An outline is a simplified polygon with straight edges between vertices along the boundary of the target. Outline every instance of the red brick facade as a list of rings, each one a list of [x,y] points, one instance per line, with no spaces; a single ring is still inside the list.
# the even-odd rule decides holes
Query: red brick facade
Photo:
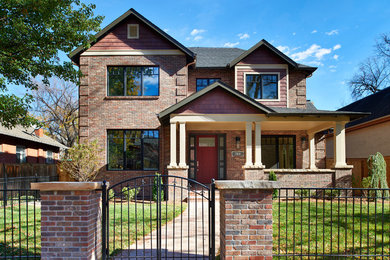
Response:
[[[83,75],[80,82],[79,100],[80,108],[80,142],[97,139],[102,150],[100,162],[100,174],[99,179],[105,179],[113,183],[136,176],[153,174],[155,171],[107,171],[107,130],[118,129],[158,129],[160,133],[160,172],[167,173],[166,168],[170,161],[170,132],[168,120],[163,123],[159,121],[157,114],[196,92],[196,78],[220,78],[223,82],[244,93],[244,73],[277,73],[279,77],[279,100],[271,100],[259,101],[267,106],[306,108],[306,80],[307,75],[293,68],[285,61],[265,46],[261,46],[232,68],[196,68],[196,62],[191,62],[186,55],[171,55],[162,54],[164,50],[173,50],[179,52],[179,48],[142,22],[131,16],[119,24],[91,47],[88,51],[114,51],[147,50],[156,51],[156,54],[140,55],[125,54],[121,55],[105,53],[104,55],[85,53],[80,56],[80,69]],[[107,96],[107,66],[159,66],[159,96]],[[260,110],[218,88],[177,111],[175,113],[194,114],[261,114]],[[238,130],[216,131],[218,130],[202,131],[209,133],[225,133],[227,149],[226,154],[226,175],[228,179],[241,179],[242,167],[245,163],[245,156],[237,157],[230,156],[232,151],[245,151],[245,127]],[[296,136],[296,168],[305,168],[309,166],[307,131],[274,131],[262,131],[266,135],[287,134]],[[322,139],[317,138],[317,167],[323,167],[325,157]],[[127,25],[131,23],[139,24],[139,39],[127,39]],[[238,136],[241,141],[241,147],[237,150],[235,140]],[[198,132],[188,128],[187,141],[189,134]]]

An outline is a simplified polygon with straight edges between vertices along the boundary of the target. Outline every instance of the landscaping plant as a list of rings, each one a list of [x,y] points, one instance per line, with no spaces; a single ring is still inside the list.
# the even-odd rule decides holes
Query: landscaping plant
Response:
[[[272,181],[277,181],[277,177],[274,171],[270,171],[269,176],[269,180]],[[275,189],[273,191],[273,198],[277,198],[278,196],[278,191],[279,190]]]
[[[141,188],[140,187],[138,188],[133,188],[125,187],[122,189],[122,193],[123,199],[128,200],[132,200],[136,197],[139,192]]]
[[[387,189],[388,187],[387,178],[386,167],[386,163],[384,158],[382,154],[378,152],[374,155],[370,155],[367,161],[368,168],[369,172],[370,182],[370,188],[380,188]],[[384,195],[388,198],[389,194],[388,190],[384,190]]]
[[[153,188],[152,193],[152,197],[153,201],[157,201],[158,199],[158,191],[159,179],[160,181],[160,190],[161,188],[160,195],[160,199],[163,199],[164,197],[164,192],[162,188],[163,186],[162,177],[161,179],[161,174],[157,173],[155,175]]]

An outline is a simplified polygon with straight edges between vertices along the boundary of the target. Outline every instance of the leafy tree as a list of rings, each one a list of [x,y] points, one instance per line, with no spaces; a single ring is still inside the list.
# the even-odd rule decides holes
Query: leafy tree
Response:
[[[76,144],[71,148],[67,152],[60,164],[61,169],[68,173],[70,177],[80,182],[85,181],[91,181],[95,179],[98,173],[99,169],[99,154],[101,151],[98,144],[97,139],[93,141],[88,143],[80,144]]]
[[[73,83],[64,81],[57,78],[52,78],[49,85],[42,82],[37,82],[38,88],[32,92],[35,101],[34,104],[34,111],[51,137],[55,139],[66,146],[71,147],[74,145],[78,136],[78,103],[77,86]]]
[[[386,162],[382,154],[378,152],[374,155],[370,155],[367,161],[367,163],[369,171],[369,175],[370,187],[373,188],[377,188],[388,189],[387,177],[386,168]],[[385,189],[384,194],[387,197],[389,197],[389,191]]]
[[[376,45],[376,55],[368,58],[359,65],[359,70],[353,76],[349,82],[349,85],[352,91],[352,97],[356,99],[372,94],[376,93],[382,89],[390,86],[390,35],[383,35]]]
[[[102,16],[95,16],[93,12],[95,5],[91,4],[87,5],[78,0],[1,0],[0,8],[0,91],[4,93],[9,85],[24,86],[28,90],[35,89],[37,86],[33,79],[40,75],[46,84],[49,78],[57,76],[65,80],[77,83],[79,77],[79,73],[70,62],[60,62],[59,53],[68,53],[74,48],[82,45],[87,47],[93,39],[94,32],[98,31],[103,18]],[[0,122],[7,127],[11,127],[17,124],[28,126],[35,122],[28,112],[31,96],[27,94],[21,98],[14,95],[0,94],[1,103],[0,110]]]

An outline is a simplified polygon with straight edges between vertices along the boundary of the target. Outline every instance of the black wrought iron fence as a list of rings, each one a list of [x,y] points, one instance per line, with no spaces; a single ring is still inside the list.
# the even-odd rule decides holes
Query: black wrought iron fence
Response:
[[[0,194],[2,194],[4,199],[1,200],[0,211],[0,258],[26,258],[31,259],[40,258],[41,238],[40,240],[41,225],[40,202],[38,201],[39,195],[39,191],[26,189],[8,189],[6,190],[0,190]]]
[[[285,259],[331,259],[346,258],[389,259],[390,255],[390,204],[389,189],[327,188],[281,188],[274,199],[273,218],[273,249],[275,257]]]

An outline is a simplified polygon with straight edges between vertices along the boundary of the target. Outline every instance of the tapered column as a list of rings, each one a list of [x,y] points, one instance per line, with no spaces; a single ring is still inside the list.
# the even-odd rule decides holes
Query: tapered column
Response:
[[[170,165],[168,166],[173,167],[177,167],[176,148],[177,150],[176,139],[176,122],[170,124]]]
[[[345,122],[336,122],[334,129],[334,160],[335,164],[334,167],[337,168],[341,168],[347,166],[346,161],[346,154],[345,127]]]
[[[186,137],[185,122],[180,122],[179,125],[179,132],[180,140],[179,144],[180,158],[179,167],[185,167],[187,166],[186,161]]]
[[[316,153],[315,148],[315,134],[313,133],[309,133],[308,138],[309,136],[309,143],[310,161],[310,169],[317,169],[315,162],[316,162],[316,158],[315,153]]]
[[[246,122],[246,160],[245,167],[253,167],[252,156],[252,122]]]
[[[263,168],[264,167],[262,163],[261,144],[261,123],[259,122],[255,122],[255,167]]]

